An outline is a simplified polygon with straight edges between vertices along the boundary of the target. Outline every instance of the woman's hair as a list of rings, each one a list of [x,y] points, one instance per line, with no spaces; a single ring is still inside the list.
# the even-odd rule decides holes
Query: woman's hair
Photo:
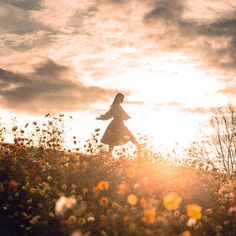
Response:
[[[122,103],[120,102],[124,99],[124,95],[121,93],[117,93],[113,101],[112,105],[115,104]]]

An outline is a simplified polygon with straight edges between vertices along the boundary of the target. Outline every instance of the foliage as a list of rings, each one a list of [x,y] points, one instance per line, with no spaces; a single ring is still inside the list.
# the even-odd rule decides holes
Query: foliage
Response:
[[[207,160],[214,168],[221,169],[229,173],[235,173],[236,169],[236,107],[230,104],[226,106],[212,109],[211,116],[208,123],[209,129],[208,133],[204,135],[202,142],[200,146],[203,153]]]

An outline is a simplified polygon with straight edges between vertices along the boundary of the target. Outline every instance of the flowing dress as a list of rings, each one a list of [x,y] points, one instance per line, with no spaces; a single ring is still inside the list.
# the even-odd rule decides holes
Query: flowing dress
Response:
[[[134,140],[134,138],[132,134],[129,130],[124,124],[124,120],[130,119],[129,118],[128,114],[124,111],[120,104],[113,104],[108,112],[101,116],[101,120],[107,120],[113,118],[113,119],[110,123],[105,131],[103,136],[101,140],[102,143],[114,146],[121,145]]]

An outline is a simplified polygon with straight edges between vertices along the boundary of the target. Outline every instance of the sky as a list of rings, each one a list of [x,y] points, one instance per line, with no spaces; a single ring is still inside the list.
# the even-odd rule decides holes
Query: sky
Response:
[[[0,115],[3,121],[16,117],[21,121],[39,119],[48,113],[63,113],[74,116],[68,125],[72,127],[71,136],[75,134],[82,139],[88,137],[95,128],[105,129],[109,122],[96,121],[96,117],[107,111],[116,93],[121,92],[125,94],[124,108],[131,118],[126,124],[134,134],[140,133],[150,136],[157,149],[164,147],[172,147],[175,143],[186,144],[195,139],[200,124],[205,121],[211,107],[223,105],[229,102],[234,103],[236,91],[236,0],[90,0],[0,0]]]

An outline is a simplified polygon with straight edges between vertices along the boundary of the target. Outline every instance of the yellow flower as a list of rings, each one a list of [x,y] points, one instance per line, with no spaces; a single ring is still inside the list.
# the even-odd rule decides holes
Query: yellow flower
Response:
[[[136,169],[132,167],[128,169],[127,171],[127,175],[130,179],[131,178],[135,177],[136,173]]]
[[[102,190],[100,191],[105,190],[109,189],[109,182],[105,181],[100,181],[97,186],[99,190]]]
[[[185,231],[181,233],[181,236],[191,236],[191,233],[189,231]]]
[[[100,201],[100,205],[103,206],[104,206],[108,205],[109,201],[107,197],[101,197]]]
[[[145,211],[143,217],[142,216],[142,221],[147,224],[154,224],[156,219],[156,213],[155,208],[151,208],[151,209]]]
[[[188,217],[193,218],[191,219],[195,219],[197,220],[202,218],[202,212],[201,214],[202,207],[196,204],[188,204],[187,207],[187,213]]]
[[[127,202],[128,200],[129,204],[133,206],[136,205],[137,201],[138,201],[137,197],[133,194],[130,194],[127,198]]]
[[[182,200],[182,199],[177,193],[173,192],[172,192],[168,194],[163,198],[163,204],[165,208],[171,211],[172,210],[176,210],[179,206]]]

